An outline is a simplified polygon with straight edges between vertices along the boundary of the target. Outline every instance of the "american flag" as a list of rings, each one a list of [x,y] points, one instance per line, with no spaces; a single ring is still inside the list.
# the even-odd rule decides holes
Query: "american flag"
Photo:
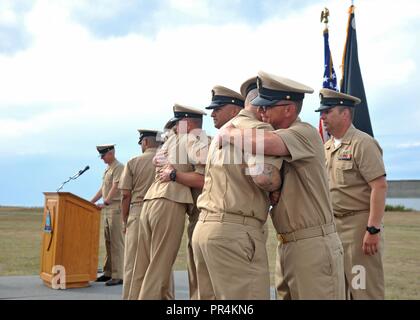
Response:
[[[323,83],[322,87],[337,91],[338,91],[336,74],[333,65],[333,63],[329,46],[329,36],[328,27],[324,31],[324,70]],[[322,139],[324,143],[330,138],[326,130],[320,117],[319,122],[319,131]]]

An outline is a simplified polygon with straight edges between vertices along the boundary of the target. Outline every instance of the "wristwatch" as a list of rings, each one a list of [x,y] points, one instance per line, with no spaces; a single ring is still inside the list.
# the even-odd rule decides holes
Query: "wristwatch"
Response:
[[[175,181],[176,179],[176,171],[178,170],[174,169],[173,169],[170,174],[169,176],[171,181]]]
[[[367,226],[366,229],[371,235],[379,233],[382,230],[379,228],[377,228],[373,226]]]

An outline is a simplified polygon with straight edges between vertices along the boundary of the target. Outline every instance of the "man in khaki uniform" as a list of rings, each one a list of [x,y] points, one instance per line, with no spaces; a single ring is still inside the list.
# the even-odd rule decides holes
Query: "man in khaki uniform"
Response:
[[[268,261],[263,232],[263,226],[267,218],[269,203],[268,192],[277,189],[280,184],[279,170],[281,163],[280,159],[272,159],[266,158],[259,162],[253,156],[247,155],[228,144],[220,146],[216,135],[211,144],[207,160],[203,192],[198,199],[198,207],[201,211],[193,236],[193,249],[198,278],[199,299],[270,299],[270,287]],[[241,128],[257,128],[263,130],[270,126],[257,120],[254,113],[248,109],[240,111],[238,115],[225,124]],[[237,93],[233,94],[225,91],[226,97],[225,101],[239,100]],[[255,170],[254,164],[261,165],[261,171]]]
[[[313,89],[292,80],[260,71],[258,75],[257,83],[259,95],[251,103],[262,112],[263,121],[271,124],[276,131],[264,133],[264,153],[268,155],[283,156],[283,163],[281,171],[282,180],[281,195],[278,203],[271,211],[272,219],[279,241],[277,256],[275,277],[278,297],[282,299],[344,299],[343,250],[341,242],[336,231],[332,210],[325,164],[324,150],[318,131],[308,123],[302,122],[298,116],[301,110],[305,93],[312,93]],[[227,136],[244,135],[241,131],[229,128]],[[251,143],[255,149],[258,140],[260,144],[262,139],[251,138]]]
[[[223,125],[234,117],[243,109],[244,105],[244,98],[238,93],[230,89],[223,86],[218,85],[213,87],[212,92],[212,101],[210,105],[205,109],[212,110],[211,116],[213,119],[215,128],[220,129]]]
[[[138,144],[142,147],[142,155],[135,157],[128,161],[124,168],[119,184],[119,188],[122,192],[122,200],[121,204],[123,225],[125,230],[124,276],[123,283],[123,299],[128,300],[130,291],[134,262],[137,250],[138,236],[139,217],[143,204],[143,199],[147,191],[153,182],[155,174],[155,168],[152,161],[160,144],[160,132],[154,130],[138,129],[140,135]]]
[[[344,266],[346,282],[346,293],[348,299],[384,299],[384,274],[382,260],[384,247],[383,228],[383,220],[387,188],[385,168],[382,157],[382,150],[377,141],[367,134],[355,128],[352,124],[354,108],[361,100],[355,97],[324,88],[320,92],[321,107],[316,111],[321,112],[321,116],[328,132],[333,136],[325,145],[327,171],[329,175],[329,185],[332,198],[333,209],[338,232],[342,241],[344,249]]]
[[[218,129],[237,114],[243,107],[243,98],[239,93],[222,86],[215,86],[212,90],[212,101],[210,105],[204,109],[213,110],[211,116],[213,119],[215,127]],[[189,284],[189,289],[190,299],[194,300],[198,299],[197,272],[195,267],[192,243],[192,235],[199,216],[199,210],[197,207],[197,202],[198,196],[202,193],[202,189],[192,188],[192,193],[194,204],[191,214],[188,215],[187,238],[187,264]],[[211,141],[209,137],[209,146]]]
[[[262,115],[256,109],[252,107],[251,102],[258,95],[257,82],[257,75],[246,80],[240,87],[241,96],[245,97],[245,105],[246,109],[252,112],[254,116],[258,121],[262,121]],[[263,230],[265,243],[267,243],[268,238],[269,234],[268,223],[268,219],[263,227]],[[278,191],[274,191],[269,194],[271,206],[278,202],[277,200],[273,200],[279,192]],[[270,124],[266,123],[267,127],[266,126],[265,130],[270,130],[270,131],[274,130]]]
[[[205,113],[197,109],[176,104],[173,108],[177,134],[171,135],[155,158],[156,172],[155,180],[145,196],[144,203],[140,218],[140,225],[137,254],[134,267],[133,282],[137,283],[140,289],[138,299],[166,299],[170,283],[171,270],[176,258],[181,241],[184,228],[185,216],[193,207],[193,199],[190,188],[202,188],[204,180],[204,160],[207,154],[207,137],[202,140],[202,118]],[[204,141],[202,145],[200,141]]]
[[[108,286],[123,284],[124,243],[124,237],[121,218],[121,212],[120,208],[121,194],[118,188],[118,183],[124,167],[115,157],[115,145],[100,145],[96,147],[102,160],[108,165],[104,173],[102,186],[96,194],[90,201],[95,204],[99,199],[103,198],[103,204],[97,205],[101,209],[104,217],[104,232],[106,251],[104,270],[104,274],[97,279],[98,282],[104,282]]]

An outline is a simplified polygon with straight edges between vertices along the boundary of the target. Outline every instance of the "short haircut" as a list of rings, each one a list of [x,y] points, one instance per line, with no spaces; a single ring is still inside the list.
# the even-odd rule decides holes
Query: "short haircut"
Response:
[[[199,128],[202,128],[203,120],[202,118],[186,118],[188,119],[192,122],[196,124],[195,125]]]
[[[303,104],[303,100],[299,100],[301,101],[293,101],[294,104],[296,108],[296,112],[298,116],[299,115],[302,109]]]
[[[160,137],[158,138],[155,136],[147,136],[142,139],[145,140],[146,140],[149,146],[152,147],[156,147],[162,144],[162,142]]]
[[[353,121],[354,117],[354,111],[355,113],[354,107],[344,106],[338,106],[339,111],[341,114],[344,110],[348,110],[349,111],[351,120]]]
[[[251,90],[250,90],[247,95],[245,101],[245,106],[249,105],[253,99],[255,99],[258,95],[258,89],[256,88]]]

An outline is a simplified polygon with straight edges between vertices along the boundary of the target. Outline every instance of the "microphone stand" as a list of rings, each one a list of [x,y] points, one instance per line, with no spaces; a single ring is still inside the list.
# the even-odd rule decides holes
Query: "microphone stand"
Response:
[[[74,175],[75,176],[69,177],[69,179],[65,181],[61,184],[61,186],[55,191],[59,192],[62,189],[65,184],[72,180],[74,180],[78,178],[81,174],[81,171],[79,171],[79,172]]]

